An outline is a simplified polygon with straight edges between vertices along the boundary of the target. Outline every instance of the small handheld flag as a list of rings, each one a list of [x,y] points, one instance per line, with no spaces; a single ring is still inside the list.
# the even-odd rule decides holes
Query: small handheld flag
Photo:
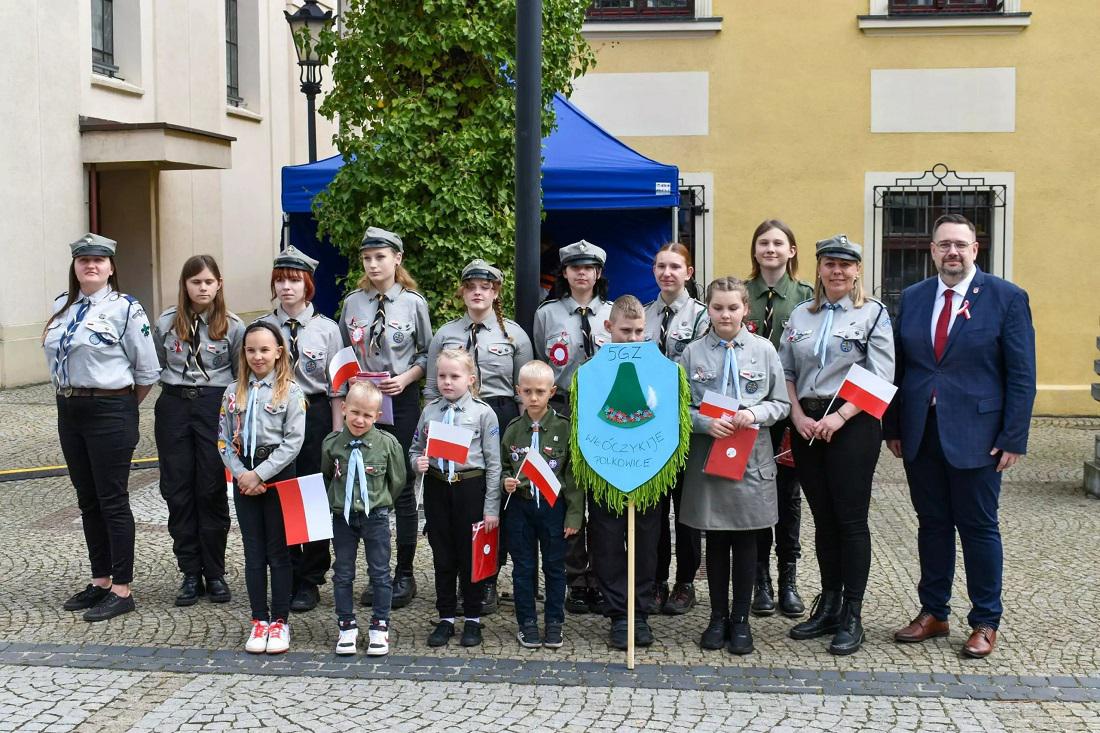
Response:
[[[532,450],[527,452],[524,460],[520,467],[520,474],[528,478],[533,485],[552,508],[555,504],[561,489],[561,483],[555,475],[546,460],[538,453]]]
[[[224,469],[228,496],[232,499],[234,487],[234,481],[233,477],[229,468]]]
[[[430,458],[436,458],[451,461],[457,464],[462,464],[466,462],[474,434],[470,429],[455,425],[451,425],[438,421],[429,421],[428,436],[425,454]]]
[[[739,404],[736,398],[722,394],[712,390],[707,390],[704,394],[702,401],[699,407],[699,413],[704,416],[716,419],[721,419],[724,417],[731,417],[736,414],[739,408]]]
[[[838,392],[838,396],[877,418],[881,419],[897,390],[896,386],[884,379],[857,364],[853,364]]]
[[[332,518],[327,493],[322,475],[317,473],[270,484],[270,488],[278,490],[285,528],[287,545],[295,545],[333,538]]]
[[[360,368],[352,347],[348,346],[338,351],[330,361],[329,370],[333,392],[338,392],[349,379],[357,374]]]

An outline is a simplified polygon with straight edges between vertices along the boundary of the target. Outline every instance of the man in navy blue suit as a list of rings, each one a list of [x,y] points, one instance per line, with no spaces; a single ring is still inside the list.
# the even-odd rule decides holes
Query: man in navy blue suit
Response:
[[[993,652],[1002,612],[1001,596],[1003,559],[997,512],[1002,472],[1014,465],[1025,452],[1036,386],[1034,334],[1027,292],[976,267],[978,245],[973,224],[959,214],[944,214],[935,223],[930,252],[939,274],[904,290],[894,319],[897,396],[884,418],[884,437],[893,455],[903,458],[912,502],[919,520],[918,541],[921,574],[917,592],[922,607],[916,619],[894,634],[897,642],[917,642],[948,635],[949,602],[954,573],[956,529],[961,541],[971,610],[967,618],[972,631],[961,653],[979,659]]]

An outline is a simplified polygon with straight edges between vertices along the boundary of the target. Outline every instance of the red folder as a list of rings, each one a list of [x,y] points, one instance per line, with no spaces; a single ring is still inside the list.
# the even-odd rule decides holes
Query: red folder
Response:
[[[775,461],[780,465],[791,467],[795,467],[795,462],[793,456],[791,441],[791,428],[787,427],[783,433],[779,450],[779,456]]]
[[[734,480],[739,480],[743,478],[759,429],[754,425],[737,431],[726,438],[714,440],[710,449],[703,471],[708,474]]]
[[[494,575],[497,571],[499,536],[499,526],[491,530],[486,529],[483,521],[472,525],[472,565],[471,582],[476,583]]]

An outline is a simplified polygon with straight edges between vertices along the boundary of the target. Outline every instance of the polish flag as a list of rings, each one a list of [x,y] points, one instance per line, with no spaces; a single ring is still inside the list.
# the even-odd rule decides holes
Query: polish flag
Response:
[[[429,458],[437,458],[452,461],[458,464],[465,463],[474,434],[472,430],[455,425],[451,425],[438,421],[429,421],[426,454]]]
[[[329,364],[329,373],[332,380],[332,392],[338,392],[345,383],[359,372],[359,365],[351,345],[338,351]]]
[[[234,487],[234,482],[233,477],[229,468],[225,468],[224,470],[227,488],[227,492],[232,500],[232,498]]]
[[[552,508],[555,504],[561,489],[561,484],[544,458],[537,451],[529,450],[520,468],[520,474],[528,478]]]
[[[268,487],[277,489],[282,510],[286,536],[287,545],[297,545],[320,540],[333,538],[332,516],[325,484],[321,474],[317,473],[272,484]]]
[[[897,391],[896,385],[853,363],[837,395],[864,411],[873,415],[880,420]]]
[[[700,415],[716,419],[720,419],[724,417],[733,417],[739,409],[739,405],[735,397],[724,395],[712,390],[706,390],[699,408]]]

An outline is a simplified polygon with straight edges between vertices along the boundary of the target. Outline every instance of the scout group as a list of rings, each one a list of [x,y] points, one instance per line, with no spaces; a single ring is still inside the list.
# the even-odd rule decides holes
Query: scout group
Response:
[[[403,265],[404,245],[399,235],[371,226],[361,241],[363,277],[344,302],[338,324],[312,306],[316,261],[290,246],[276,257],[269,282],[274,311],[247,326],[228,309],[219,266],[206,254],[184,262],[177,303],[150,323],[138,301],[119,290],[114,241],[91,233],[73,244],[68,290],[57,298],[42,338],[57,397],[59,437],[81,513],[93,579],[63,605],[93,623],[131,612],[135,530],[126,483],[138,435],[138,405],[159,380],[154,422],[162,491],[181,582],[175,605],[230,601],[225,560],[231,494],[242,537],[250,618],[245,651],[272,654],[288,651],[291,614],[313,610],[330,568],[337,625],[336,654],[387,654],[392,610],[407,606],[418,592],[413,573],[420,483],[439,619],[426,645],[481,644],[482,618],[498,608],[496,579],[471,583],[471,526],[501,527],[501,558],[511,557],[518,644],[526,648],[563,646],[566,612],[608,617],[610,647],[627,648],[626,563],[621,516],[575,486],[570,465],[568,392],[575,371],[608,342],[655,341],[663,354],[681,365],[691,386],[692,432],[688,462],[663,504],[636,515],[635,641],[641,647],[654,643],[650,614],[685,614],[695,603],[694,579],[705,559],[711,614],[698,642],[703,648],[745,655],[753,650],[749,615],[806,615],[796,584],[802,491],[812,510],[821,589],[806,618],[788,629],[792,639],[829,638],[829,652],[850,655],[865,641],[861,615],[871,558],[868,507],[882,440],[904,460],[919,524],[920,614],[894,636],[901,643],[947,636],[956,528],[963,543],[971,608],[964,654],[981,658],[992,651],[1000,618],[1001,548],[996,513],[1001,471],[1025,451],[1034,382],[1034,341],[1025,292],[976,268],[975,227],[952,213],[937,222],[930,250],[938,274],[906,291],[894,317],[864,289],[861,246],[841,234],[816,243],[816,282],[796,280],[799,250],[792,230],[779,220],[764,220],[751,236],[749,278],[717,277],[698,301],[690,252],[678,242],[663,246],[652,261],[660,297],[644,306],[630,294],[608,302],[604,249],[582,240],[559,249],[560,267],[529,335],[501,312],[502,271],[478,258],[464,268],[454,294],[466,313],[433,333],[427,302]],[[326,483],[334,528],[332,540],[287,547],[276,481],[318,473]],[[853,363],[900,387],[883,421],[834,396]],[[710,444],[752,424],[761,428],[743,478],[735,480],[703,471]],[[427,425],[434,421],[467,427],[474,435],[465,464],[426,456]],[[561,501],[541,501],[527,480],[514,478],[527,452],[537,451],[562,484]],[[365,377],[332,391],[328,360],[349,345]],[[370,576],[358,604],[371,609],[368,633],[360,645],[353,588],[360,543]],[[737,413],[716,419],[699,414],[707,390],[736,399]],[[770,573],[773,545],[778,561],[778,585]],[[397,555],[391,570],[391,514]],[[544,599],[541,627],[535,600]]]

